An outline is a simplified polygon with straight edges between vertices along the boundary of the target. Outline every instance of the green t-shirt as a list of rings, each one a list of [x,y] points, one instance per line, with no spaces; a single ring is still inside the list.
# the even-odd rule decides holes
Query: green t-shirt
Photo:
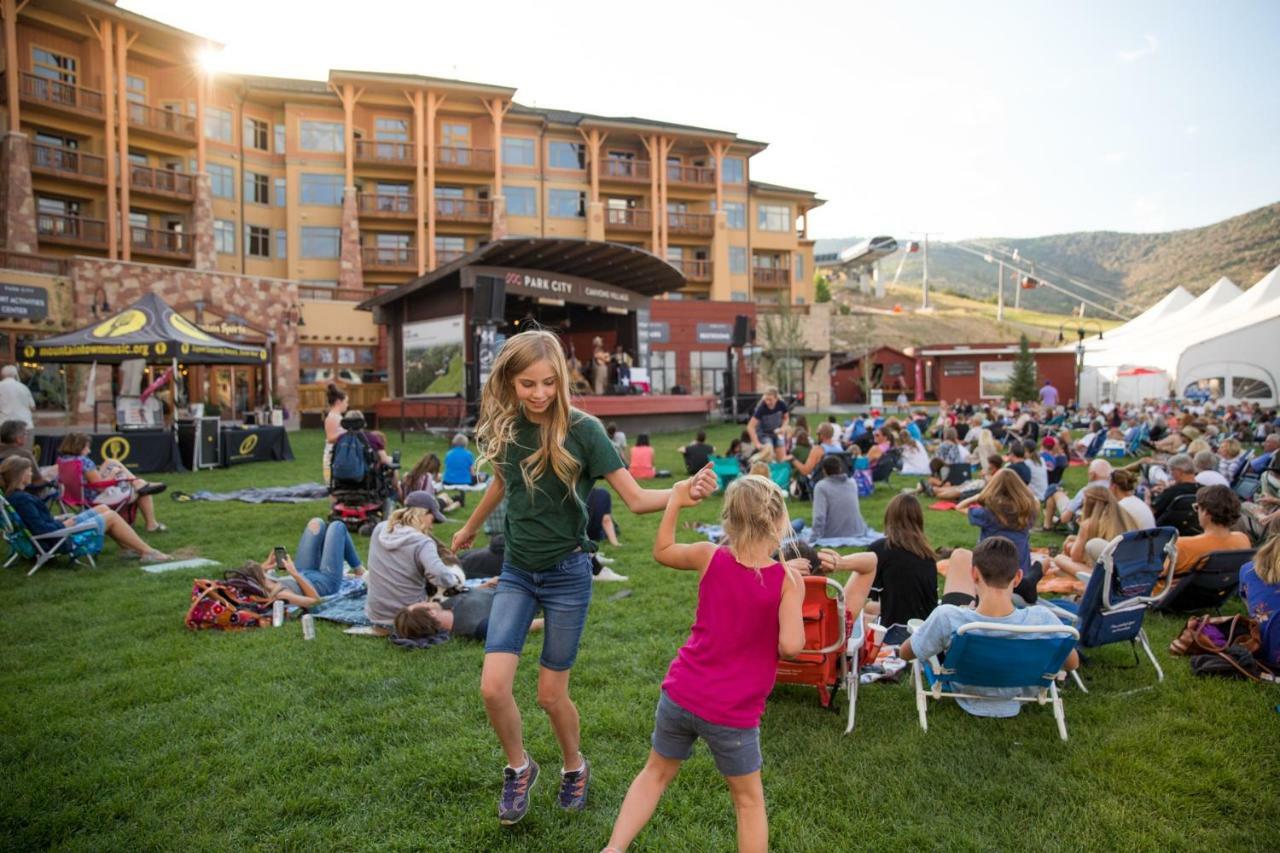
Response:
[[[547,570],[579,547],[590,548],[586,532],[588,517],[586,502],[594,480],[623,467],[623,462],[597,418],[572,408],[565,447],[581,465],[575,486],[576,500],[550,467],[534,483],[534,492],[526,488],[519,463],[537,450],[540,445],[539,426],[518,415],[514,442],[506,448],[496,468],[505,485],[506,518],[504,525],[506,561],[527,571]]]

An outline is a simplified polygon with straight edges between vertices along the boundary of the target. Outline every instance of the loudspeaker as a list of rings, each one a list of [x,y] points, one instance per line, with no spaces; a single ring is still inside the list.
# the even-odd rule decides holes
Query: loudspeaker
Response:
[[[476,324],[493,323],[500,324],[504,321],[505,313],[505,281],[502,277],[481,275],[476,277],[475,284],[475,297],[472,315],[472,323]]]
[[[749,317],[746,315],[737,315],[735,319],[732,342],[732,346],[737,347],[743,347],[747,345],[749,333]]]

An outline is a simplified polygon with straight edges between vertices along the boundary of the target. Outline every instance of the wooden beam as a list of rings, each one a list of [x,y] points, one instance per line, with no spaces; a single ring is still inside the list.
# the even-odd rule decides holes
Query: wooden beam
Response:
[[[124,24],[117,21],[116,43],[116,87],[119,134],[120,186],[121,258],[128,262],[131,258],[132,233],[130,215],[130,195],[131,173],[128,145],[127,52],[137,34],[131,38]],[[108,89],[104,94],[106,99],[110,99],[111,93]]]

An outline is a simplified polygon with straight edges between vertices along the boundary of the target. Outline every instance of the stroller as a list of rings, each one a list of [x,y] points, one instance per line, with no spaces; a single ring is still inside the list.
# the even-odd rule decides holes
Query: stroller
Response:
[[[329,489],[332,502],[330,520],[342,521],[348,528],[367,535],[377,523],[389,516],[394,507],[396,496],[394,474],[397,464],[385,465],[365,434],[363,416],[354,412],[343,419],[342,425],[346,432],[339,437],[333,448]]]

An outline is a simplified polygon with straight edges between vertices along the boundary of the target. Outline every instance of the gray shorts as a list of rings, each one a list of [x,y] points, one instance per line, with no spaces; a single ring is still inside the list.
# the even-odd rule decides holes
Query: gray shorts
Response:
[[[740,776],[760,771],[762,764],[759,734],[759,728],[738,728],[713,724],[678,705],[662,690],[655,716],[655,725],[652,737],[652,746],[655,752],[668,759],[683,761],[691,757],[695,740],[702,738],[711,752],[718,770],[724,776]]]

